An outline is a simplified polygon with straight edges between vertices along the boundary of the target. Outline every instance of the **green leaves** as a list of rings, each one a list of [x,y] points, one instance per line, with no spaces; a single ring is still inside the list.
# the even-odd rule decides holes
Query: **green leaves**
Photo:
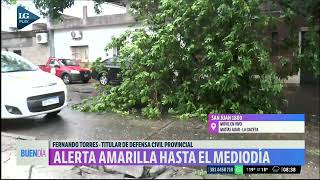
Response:
[[[42,15],[47,16],[51,16],[53,20],[54,19],[59,19],[65,9],[69,8],[74,5],[74,0],[62,0],[64,1],[58,0],[33,0],[34,3],[36,7],[40,12]]]
[[[150,119],[159,117],[160,115],[161,114],[159,109],[155,107],[149,106],[148,106],[142,109],[142,115],[146,116],[146,117],[150,118]]]
[[[149,97],[145,96],[144,95],[141,99],[141,103],[146,103],[149,99]]]
[[[2,2],[9,4],[16,4],[17,2],[17,0],[2,0]]]
[[[123,83],[110,92],[103,95],[91,104],[90,111],[100,111],[109,110],[121,113],[133,113],[140,112],[148,118],[157,118],[166,112],[182,118],[192,118],[196,117],[205,120],[209,112],[221,113],[273,113],[278,112],[282,88],[280,80],[276,75],[269,60],[268,50],[263,46],[258,29],[264,28],[265,16],[259,9],[259,0],[243,1],[245,0],[227,1],[193,0],[189,1],[180,0],[176,1],[168,0],[161,0],[156,9],[154,1],[144,1],[132,0],[132,4],[139,17],[146,20],[148,28],[129,31],[117,38],[113,38],[112,42],[106,46],[106,50],[115,47],[120,47],[120,58],[125,64],[130,58],[130,68],[122,69]],[[254,21],[249,20],[254,16]],[[185,46],[180,46],[182,41]]]
[[[93,62],[90,64],[90,69],[95,71],[99,73],[102,73],[104,69],[105,69],[103,64],[101,62],[101,57],[98,58]]]

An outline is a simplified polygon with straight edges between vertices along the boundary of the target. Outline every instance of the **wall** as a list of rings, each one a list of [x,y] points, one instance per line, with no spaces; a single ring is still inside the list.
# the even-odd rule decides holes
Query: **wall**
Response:
[[[94,61],[99,57],[104,58],[113,56],[113,50],[108,51],[108,55],[107,57],[106,53],[104,49],[109,42],[111,42],[112,36],[118,36],[124,32],[129,29],[128,25],[115,25],[111,26],[82,28],[64,29],[56,29],[54,32],[55,56],[57,57],[72,58],[71,46],[88,46],[89,52],[89,61]],[[78,40],[74,40],[71,36],[71,31],[82,30],[82,39]]]
[[[267,47],[270,48],[270,53],[271,51],[271,38],[272,32],[278,32],[279,53],[278,56],[273,56],[270,54],[271,61],[277,68],[278,71],[281,71],[280,66],[280,62],[279,58],[282,57],[288,58],[290,66],[292,67],[292,60],[294,53],[292,49],[288,49],[280,46],[282,45],[279,45],[284,42],[286,39],[293,38],[296,42],[298,46],[299,42],[299,34],[301,30],[301,28],[307,26],[304,19],[305,18],[299,17],[295,19],[295,20],[293,28],[294,28],[294,37],[290,37],[288,25],[283,22],[279,22],[273,27],[271,27],[265,35],[270,39],[268,42]],[[300,84],[300,77],[301,73],[299,69],[294,75],[290,76],[286,79],[282,79],[285,84],[298,85]]]
[[[1,42],[1,50],[9,50],[7,51],[21,50],[21,55],[32,62],[33,63],[37,65],[44,64],[47,60],[49,54],[48,53],[48,45],[46,44],[37,44],[36,42],[35,33],[31,32],[11,32],[9,33],[2,33]]]

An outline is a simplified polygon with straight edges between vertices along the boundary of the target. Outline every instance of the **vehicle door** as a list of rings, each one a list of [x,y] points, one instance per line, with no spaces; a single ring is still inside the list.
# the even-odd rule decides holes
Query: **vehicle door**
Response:
[[[51,59],[49,65],[50,71],[49,71],[50,73],[55,75],[58,76],[61,74],[59,72],[61,68],[59,62],[55,59]]]

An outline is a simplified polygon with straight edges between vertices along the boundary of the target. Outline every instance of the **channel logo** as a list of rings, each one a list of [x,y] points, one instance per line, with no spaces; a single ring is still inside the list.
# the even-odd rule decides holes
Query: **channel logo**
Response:
[[[18,6],[17,9],[17,29],[21,29],[25,27],[39,19],[40,17],[27,10],[23,7],[22,6]]]
[[[26,158],[30,158],[37,157],[35,158],[42,157],[47,157],[47,154],[45,149],[21,149],[20,152],[20,157]]]

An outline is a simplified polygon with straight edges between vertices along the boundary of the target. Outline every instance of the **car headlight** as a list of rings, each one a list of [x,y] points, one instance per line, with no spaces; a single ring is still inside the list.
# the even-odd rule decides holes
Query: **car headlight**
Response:
[[[73,74],[80,74],[80,72],[76,70],[71,70],[70,73]]]
[[[22,115],[21,111],[16,107],[7,105],[5,105],[6,108],[9,113],[18,115]]]

